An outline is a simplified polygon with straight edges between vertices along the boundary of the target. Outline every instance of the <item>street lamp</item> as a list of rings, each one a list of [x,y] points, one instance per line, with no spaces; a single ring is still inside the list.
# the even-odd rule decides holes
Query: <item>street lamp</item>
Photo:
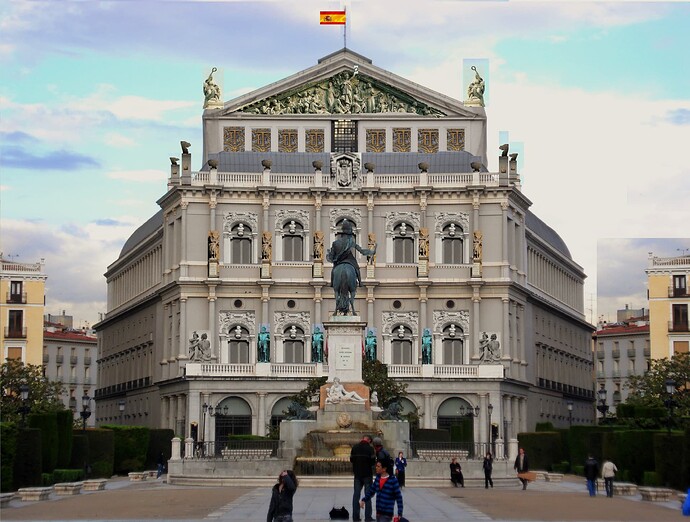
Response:
[[[491,450],[492,456],[494,453],[492,445],[492,426],[491,419],[493,410],[493,406],[490,402],[487,407],[488,415],[488,431],[487,436],[488,440],[487,451]]]
[[[675,407],[675,402],[673,399],[676,390],[675,388],[676,384],[674,380],[668,378],[665,382],[667,397],[664,402],[664,404],[668,410],[667,425],[667,434],[670,435],[673,412],[673,408]]]
[[[91,398],[87,395],[82,396],[82,410],[80,413],[83,422],[82,431],[85,432],[87,419],[91,416],[90,405]]]
[[[26,416],[30,411],[30,407],[28,403],[28,400],[30,388],[27,384],[22,384],[19,388],[22,405],[18,408],[18,412],[22,415],[21,426],[23,428],[25,427],[26,419],[25,421]]]
[[[123,416],[126,405],[126,401],[125,400],[121,400],[118,402],[118,406],[120,414],[120,424],[123,424]]]
[[[569,426],[571,429],[572,425],[572,418],[573,406],[574,406],[572,401],[568,401],[567,403],[567,407],[569,416]]]
[[[602,386],[598,391],[599,403],[601,403],[597,406],[597,410],[601,413],[603,419],[605,419],[609,409],[609,407],[606,403],[607,393],[606,389]]]

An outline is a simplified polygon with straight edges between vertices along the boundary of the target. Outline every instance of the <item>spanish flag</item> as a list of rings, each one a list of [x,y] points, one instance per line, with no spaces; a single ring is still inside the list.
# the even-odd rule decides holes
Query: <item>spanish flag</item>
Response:
[[[320,11],[320,25],[346,25],[346,11],[342,11]]]

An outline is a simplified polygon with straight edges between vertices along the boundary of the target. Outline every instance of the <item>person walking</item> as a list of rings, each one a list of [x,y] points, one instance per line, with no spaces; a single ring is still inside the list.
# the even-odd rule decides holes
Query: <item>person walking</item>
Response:
[[[167,459],[166,459],[163,451],[162,450],[159,454],[157,461],[157,480],[165,471],[165,470]]]
[[[596,496],[596,480],[599,474],[599,464],[590,453],[585,461],[584,468],[584,474],[586,479],[588,492],[590,497]]]
[[[487,452],[484,458],[483,463],[483,468],[485,479],[485,488],[488,489],[490,484],[491,488],[493,488],[492,474],[493,460],[491,452]]]
[[[405,486],[405,472],[407,464],[407,461],[402,451],[400,451],[397,458],[395,460],[395,474],[397,478],[401,488]]]
[[[383,447],[383,443],[381,437],[375,437],[373,440],[373,444],[376,456],[376,460],[381,460],[384,464],[389,475],[394,475],[394,461],[388,451]]]
[[[604,462],[602,466],[602,477],[604,481],[606,494],[607,498],[612,498],[613,494],[613,481],[615,474],[618,470],[615,464],[609,459],[604,459]]]
[[[354,445],[351,450],[350,461],[352,464],[354,479],[354,488],[352,508],[352,521],[360,521],[360,500],[363,487],[365,492],[372,483],[372,469],[376,461],[374,449],[371,444],[372,440],[371,437],[365,435],[360,442]],[[365,503],[365,521],[369,522],[373,521],[371,499]]]
[[[515,460],[514,467],[518,474],[518,477],[521,482],[523,487],[522,489],[526,491],[528,480],[526,477],[519,476],[529,471],[529,464],[527,455],[524,450],[524,448],[519,448],[519,453]]]
[[[278,477],[278,483],[272,487],[272,494],[267,515],[267,522],[292,522],[293,502],[293,498],[298,485],[298,481],[293,470],[283,470]]]
[[[462,473],[462,469],[461,465],[457,462],[457,458],[453,456],[450,466],[450,479],[454,486],[454,487],[458,487],[458,483],[459,485],[464,488],[464,478]]]
[[[375,476],[373,481],[360,502],[360,506],[364,507],[367,500],[371,500],[374,495],[376,496],[376,522],[392,522],[394,514],[395,506],[397,503],[397,509],[398,517],[403,517],[403,498],[399,484],[395,476],[391,475],[387,472],[386,463],[379,460],[377,460],[375,467]]]

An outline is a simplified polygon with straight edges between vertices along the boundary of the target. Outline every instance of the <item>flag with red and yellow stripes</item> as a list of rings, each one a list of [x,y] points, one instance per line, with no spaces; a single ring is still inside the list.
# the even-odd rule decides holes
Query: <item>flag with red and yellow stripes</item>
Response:
[[[346,11],[342,11],[320,11],[320,25],[346,25]]]

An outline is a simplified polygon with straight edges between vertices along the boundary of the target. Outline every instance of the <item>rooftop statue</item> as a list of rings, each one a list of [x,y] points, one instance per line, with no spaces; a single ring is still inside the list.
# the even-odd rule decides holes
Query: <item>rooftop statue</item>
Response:
[[[221,92],[220,94],[220,88],[213,80],[213,74],[217,72],[217,68],[213,67],[207,79],[205,80],[203,88],[204,96],[204,103],[203,107],[206,108],[212,105],[218,104],[220,101]]]
[[[353,248],[366,256],[373,256],[376,252],[376,243],[373,249],[365,249],[357,244],[354,237],[352,225],[347,219],[342,224],[340,237],[334,241],[326,256],[328,261],[333,263],[333,268],[331,274],[331,285],[334,290],[336,303],[335,315],[356,315],[354,305],[357,287],[361,284],[361,277],[358,263],[353,254]]]
[[[468,87],[467,93],[469,102],[473,102],[483,107],[485,106],[484,100],[484,96],[485,86],[484,80],[479,74],[476,67],[472,65],[471,69],[475,72],[475,77]]]

